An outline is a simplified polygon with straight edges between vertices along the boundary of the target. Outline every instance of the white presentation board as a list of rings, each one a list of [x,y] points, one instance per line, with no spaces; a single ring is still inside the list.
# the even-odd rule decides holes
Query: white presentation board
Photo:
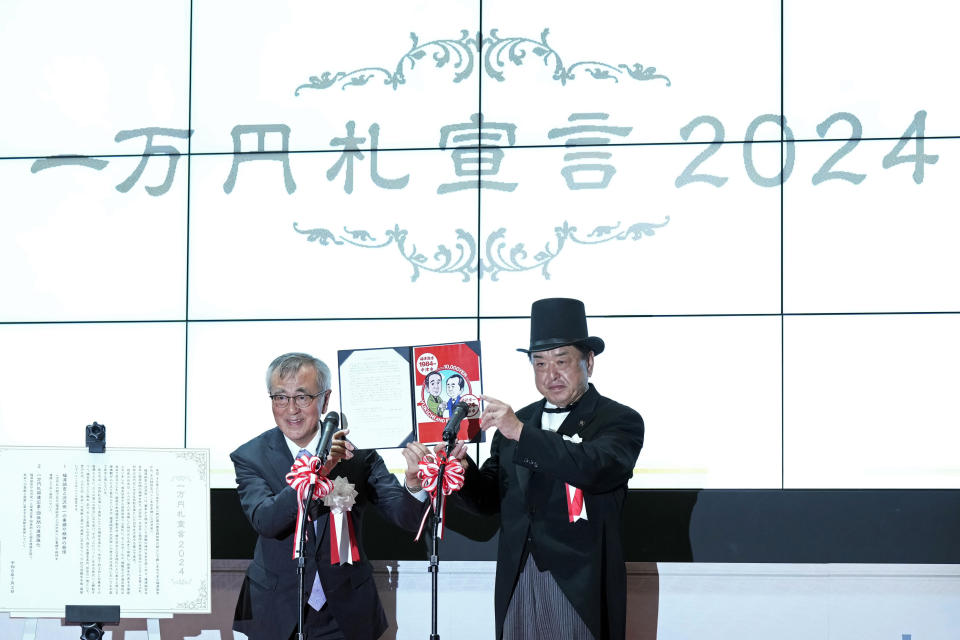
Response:
[[[209,482],[209,455],[205,449],[133,449],[111,448],[97,454],[82,448],[30,447],[1,447],[0,452],[0,482],[11,494],[9,515],[0,522],[0,566],[6,587],[0,591],[0,610],[24,617],[63,617],[66,605],[119,606],[123,618],[159,618],[181,613],[207,613],[211,612]]]

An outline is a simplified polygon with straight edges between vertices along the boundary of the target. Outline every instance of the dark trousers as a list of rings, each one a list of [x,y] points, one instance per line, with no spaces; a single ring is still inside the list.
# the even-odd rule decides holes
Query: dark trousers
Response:
[[[344,636],[331,613],[328,605],[324,604],[320,611],[316,611],[307,604],[304,609],[303,640],[346,640]],[[297,629],[294,630],[290,637],[290,640],[297,640]]]

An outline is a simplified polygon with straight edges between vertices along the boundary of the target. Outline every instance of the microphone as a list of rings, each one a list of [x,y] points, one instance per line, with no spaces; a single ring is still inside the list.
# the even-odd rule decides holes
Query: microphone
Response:
[[[325,463],[330,453],[332,436],[339,426],[340,418],[339,414],[334,411],[329,411],[326,415],[323,421],[322,431],[317,454],[321,461],[321,464]]]
[[[442,433],[442,439],[444,442],[451,443],[455,442],[460,428],[460,424],[470,409],[470,405],[463,401],[459,401],[453,406],[450,417]]]

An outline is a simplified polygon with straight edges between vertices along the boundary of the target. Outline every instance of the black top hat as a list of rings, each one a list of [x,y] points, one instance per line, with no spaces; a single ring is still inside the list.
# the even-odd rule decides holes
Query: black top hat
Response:
[[[604,342],[600,337],[588,336],[584,304],[580,300],[565,298],[549,298],[536,301],[532,304],[531,313],[530,349],[518,349],[519,352],[529,353],[548,350],[569,345],[579,345],[599,355],[604,349]]]

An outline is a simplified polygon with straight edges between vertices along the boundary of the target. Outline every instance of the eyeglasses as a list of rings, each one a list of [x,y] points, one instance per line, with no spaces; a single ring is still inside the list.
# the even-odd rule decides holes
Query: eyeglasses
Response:
[[[273,394],[269,395],[275,407],[282,409],[287,407],[291,399],[293,399],[297,407],[302,409],[306,408],[312,404],[315,399],[324,394],[323,392],[316,394],[297,394],[293,396],[289,396],[284,394]]]

